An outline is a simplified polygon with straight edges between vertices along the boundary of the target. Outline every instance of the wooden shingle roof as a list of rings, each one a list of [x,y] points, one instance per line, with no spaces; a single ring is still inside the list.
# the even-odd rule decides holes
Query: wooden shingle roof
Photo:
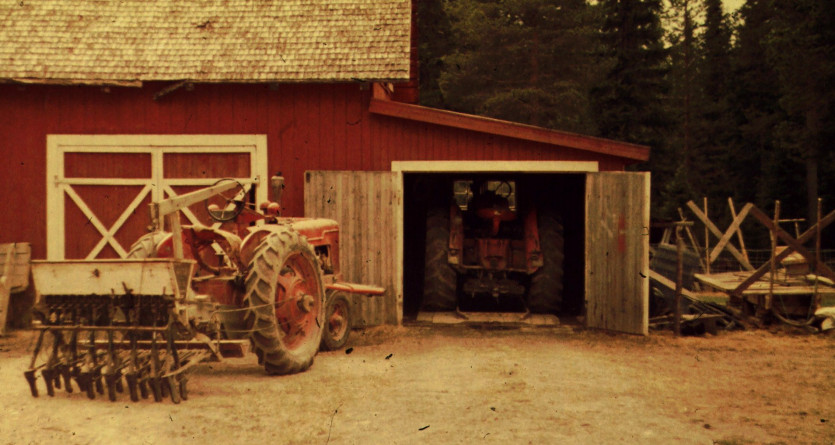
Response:
[[[381,81],[407,80],[409,74],[410,0],[0,0],[0,79],[28,82],[104,84],[135,84],[145,81],[185,80],[199,82],[327,82],[356,80]]]

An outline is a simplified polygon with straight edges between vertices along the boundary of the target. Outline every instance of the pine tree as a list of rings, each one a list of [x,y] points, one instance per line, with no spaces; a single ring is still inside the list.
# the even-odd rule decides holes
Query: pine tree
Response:
[[[449,19],[443,6],[445,0],[421,0],[417,2],[416,15],[419,42],[418,47],[420,94],[420,103],[425,106],[446,108],[438,82],[440,75],[444,68],[443,59],[451,50],[453,43]]]
[[[835,17],[830,2],[819,0],[773,0],[774,15],[767,51],[768,58],[776,73],[780,96],[779,103],[786,114],[786,119],[777,126],[776,137],[781,148],[802,163],[805,173],[805,181],[799,181],[798,188],[806,191],[807,214],[810,220],[815,218],[816,200],[819,195],[819,171],[822,157],[832,149],[831,128],[835,122],[833,112],[835,96]]]
[[[694,166],[702,164],[693,160],[697,158],[699,116],[701,91],[696,81],[700,58],[696,35],[696,17],[698,13],[695,0],[672,0],[664,18],[668,26],[666,39],[669,41],[670,69],[668,76],[670,83],[670,93],[667,105],[668,114],[672,124],[665,141],[669,149],[665,162],[673,166],[675,174],[671,181],[664,184],[659,184],[661,201],[664,205],[664,215],[672,215],[670,208],[674,210],[688,200],[697,198],[686,194],[698,189],[698,174],[694,174]]]
[[[711,102],[719,104],[727,99],[727,82],[731,69],[730,61],[731,33],[727,16],[723,13],[721,0],[704,0],[705,21],[702,52],[703,56],[702,81],[704,94]]]
[[[774,127],[785,118],[779,103],[779,87],[777,73],[767,62],[767,49],[765,45],[770,35],[770,21],[772,14],[768,0],[748,0],[739,11],[741,23],[737,31],[736,44],[732,51],[732,76],[729,82],[729,101],[734,126],[737,130],[731,139],[728,153],[729,163],[732,167],[727,173],[727,181],[731,184],[736,202],[754,202],[761,208],[770,208],[775,199],[785,199],[785,189],[778,181],[782,176],[795,174],[775,146]]]
[[[696,112],[694,155],[698,160],[694,171],[699,180],[697,187],[699,196],[709,196],[710,213],[723,219],[730,220],[729,212],[724,199],[733,195],[733,190],[724,178],[730,168],[728,151],[735,129],[730,121],[728,80],[731,73],[730,54],[731,36],[728,19],[723,12],[721,0],[704,0],[704,23],[703,32],[700,37],[697,81],[699,96]]]
[[[667,55],[663,40],[664,34],[660,18],[662,7],[660,0],[603,0],[601,4],[604,16],[602,31],[603,48],[601,66],[608,68],[605,77],[592,91],[592,98],[600,134],[604,137],[649,145],[653,150],[649,164],[641,167],[652,170],[654,184],[652,201],[654,209],[658,210],[661,201],[659,192],[667,182],[671,181],[677,166],[666,143],[666,138],[672,123],[667,107],[667,97],[669,93]],[[657,215],[668,217],[673,215]]]
[[[590,133],[594,131],[588,99],[589,84],[595,77],[594,60],[592,56],[594,25],[593,10],[582,0],[455,0],[447,3],[455,46],[450,55],[443,58],[443,69],[439,83],[446,105],[454,110],[565,130]]]

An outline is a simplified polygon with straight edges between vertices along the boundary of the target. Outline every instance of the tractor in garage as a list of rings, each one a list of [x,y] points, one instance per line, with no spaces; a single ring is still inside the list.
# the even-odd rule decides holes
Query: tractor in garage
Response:
[[[423,311],[457,311],[468,300],[491,298],[498,303],[502,299],[518,300],[525,313],[557,313],[562,305],[564,244],[563,229],[559,216],[553,209],[532,198],[533,185],[518,178],[473,178],[444,181],[444,195],[450,199],[428,206],[426,220]]]
[[[168,396],[176,403],[187,397],[186,371],[204,360],[243,355],[250,345],[269,374],[289,374],[308,370],[318,350],[342,348],[350,335],[352,295],[381,295],[383,288],[342,281],[339,264],[339,226],[334,220],[280,216],[283,177],[271,177],[273,201],[256,207],[254,190],[235,180],[222,180],[210,187],[151,204],[152,231],[134,243],[126,260],[34,261],[32,268],[37,297],[35,311],[40,319],[35,328],[40,331],[30,366],[24,374],[34,397],[38,395],[38,377],[42,377],[49,395],[62,386],[71,393],[74,386],[91,398],[106,392],[111,401],[126,386],[133,401],[152,395],[157,402]],[[181,225],[179,212],[202,201],[206,213],[216,222],[212,225]]]

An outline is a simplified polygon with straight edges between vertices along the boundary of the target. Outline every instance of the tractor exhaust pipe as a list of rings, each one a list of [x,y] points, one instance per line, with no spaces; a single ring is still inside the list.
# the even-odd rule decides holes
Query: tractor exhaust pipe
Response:
[[[270,185],[272,197],[272,201],[278,204],[281,206],[283,192],[285,187],[285,182],[284,178],[281,174],[281,172],[277,172],[276,174],[270,178]]]

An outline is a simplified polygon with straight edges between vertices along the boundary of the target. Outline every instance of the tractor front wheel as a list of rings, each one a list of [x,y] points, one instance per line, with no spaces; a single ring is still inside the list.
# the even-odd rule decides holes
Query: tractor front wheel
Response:
[[[255,352],[269,374],[290,374],[304,371],[312,365],[314,357],[319,348],[325,319],[324,290],[317,260],[313,250],[303,237],[292,231],[273,232],[265,237],[254,251],[245,282],[246,292],[243,304],[248,308],[245,320]]]
[[[328,296],[326,306],[324,331],[322,335],[321,349],[329,351],[337,350],[342,348],[346,345],[349,338],[352,327],[351,312],[351,306],[349,300],[345,294],[340,292],[336,292]]]

